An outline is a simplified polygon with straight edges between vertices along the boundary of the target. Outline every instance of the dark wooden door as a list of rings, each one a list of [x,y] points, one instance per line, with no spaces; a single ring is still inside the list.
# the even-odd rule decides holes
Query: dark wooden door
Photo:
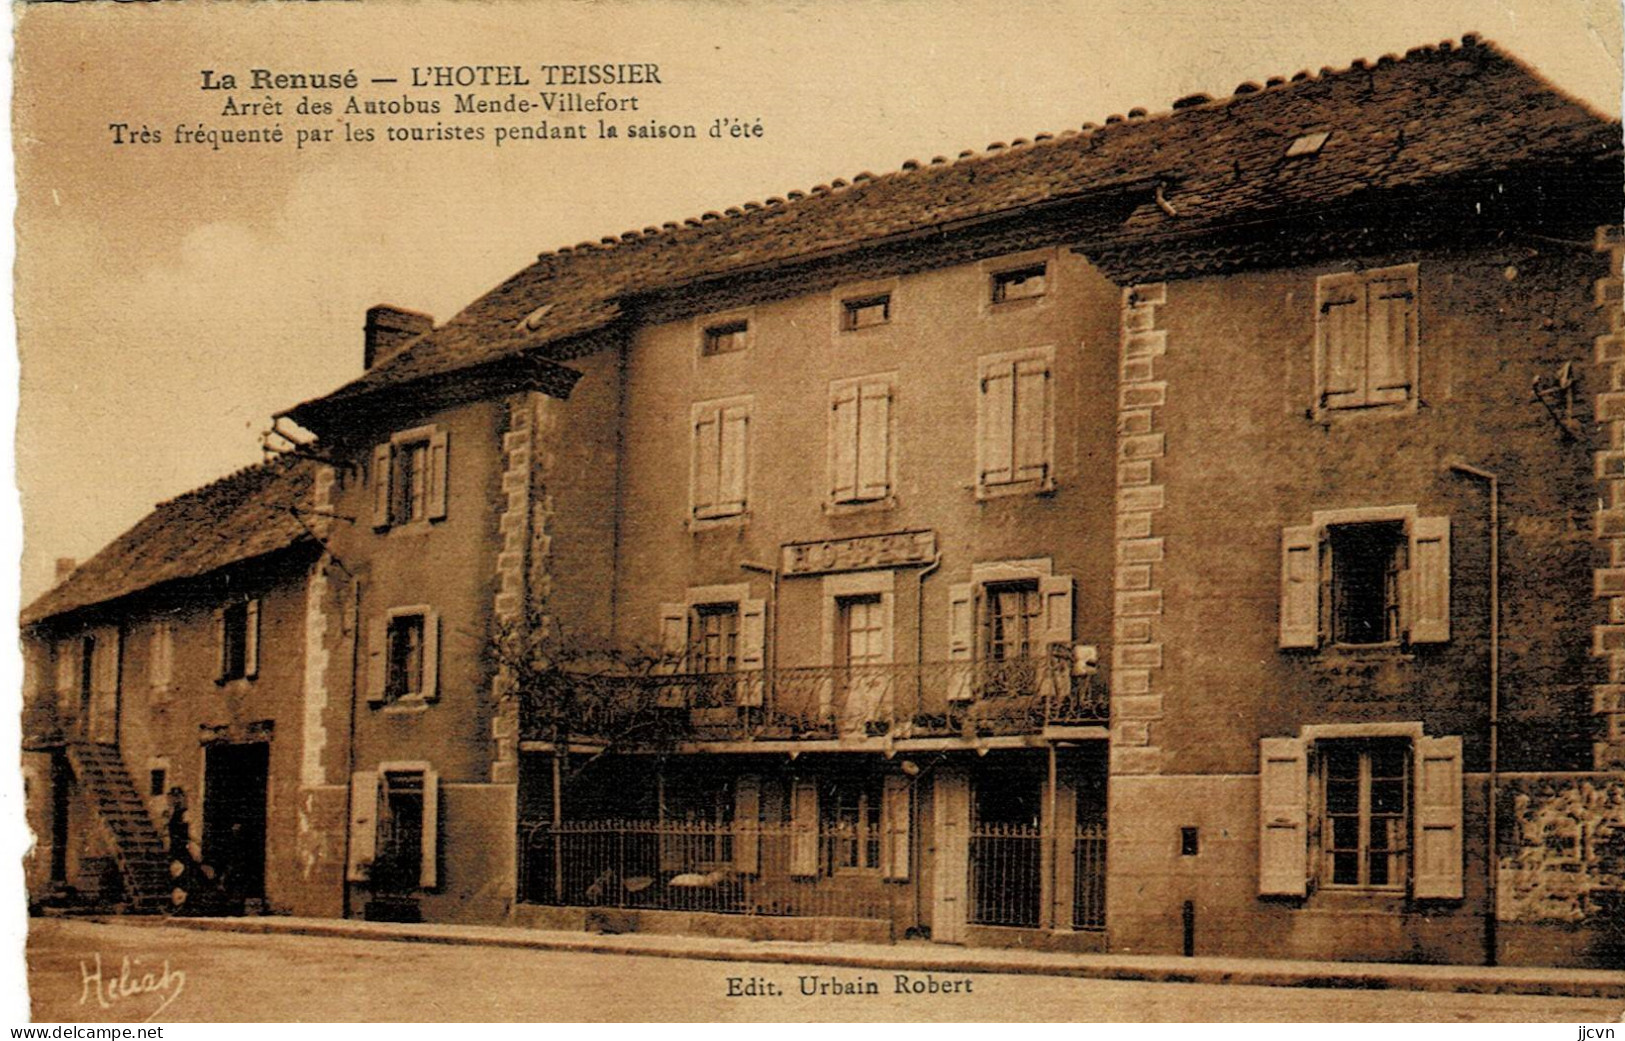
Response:
[[[235,898],[250,899],[264,897],[266,849],[269,743],[221,744],[209,746],[205,757],[203,861],[214,868],[224,889]]]

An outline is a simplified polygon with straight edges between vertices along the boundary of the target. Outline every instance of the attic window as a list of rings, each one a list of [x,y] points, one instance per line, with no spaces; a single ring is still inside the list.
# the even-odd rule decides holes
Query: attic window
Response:
[[[1321,131],[1298,136],[1289,146],[1285,154],[1286,158],[1299,158],[1318,154],[1330,136],[1330,131]]]
[[[742,351],[748,347],[748,337],[749,327],[748,320],[735,320],[707,327],[704,332],[702,353],[707,356],[711,356]]]
[[[549,303],[540,306],[528,314],[521,323],[524,329],[528,331],[536,331],[540,329],[544,320],[553,309],[553,304]]]

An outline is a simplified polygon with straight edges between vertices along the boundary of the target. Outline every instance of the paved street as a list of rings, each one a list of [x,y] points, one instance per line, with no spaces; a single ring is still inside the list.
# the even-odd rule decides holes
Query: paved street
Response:
[[[1620,1002],[1589,999],[1126,982],[989,974],[908,974],[927,994],[895,994],[897,972],[794,965],[723,962],[295,936],[262,936],[48,919],[31,922],[27,960],[36,1021],[83,1022],[142,1019],[169,1000],[153,1021],[541,1021],[850,1020],[854,1021],[1061,1020],[1105,1021],[1326,1020],[1612,1022],[1621,1018]],[[803,977],[878,984],[881,995],[801,995]],[[727,998],[730,977],[779,990],[778,996]],[[96,972],[100,955],[101,997],[85,977]]]

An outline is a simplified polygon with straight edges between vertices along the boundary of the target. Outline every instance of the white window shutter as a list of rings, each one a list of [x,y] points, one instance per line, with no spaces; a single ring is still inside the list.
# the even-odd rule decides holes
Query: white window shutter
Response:
[[[695,416],[693,431],[693,508],[696,518],[716,515],[719,499],[720,432],[720,416],[715,408],[707,408]]]
[[[948,700],[957,701],[971,700],[975,687],[975,678],[969,664],[974,659],[975,633],[975,598],[976,586],[972,583],[953,584],[949,589],[948,657],[951,662],[966,662],[966,667],[949,670]]]
[[[438,697],[438,682],[441,626],[439,613],[431,608],[423,614],[423,636],[421,693],[424,701],[435,701]]]
[[[429,439],[426,516],[430,519],[443,519],[447,512],[449,469],[449,432],[437,429]]]
[[[227,672],[227,648],[225,614],[225,607],[216,607],[213,612],[213,625],[215,637],[217,666],[216,673],[216,682],[224,682]]]
[[[261,601],[257,598],[247,600],[246,610],[244,657],[245,668],[244,675],[249,678],[257,677],[259,666],[260,627]]]
[[[419,887],[432,890],[438,886],[439,792],[438,773],[426,767],[423,771],[423,798]]]
[[[1459,736],[1438,738],[1421,738],[1417,744],[1416,826],[1417,846],[1413,894],[1418,899],[1460,899],[1463,895],[1463,819],[1462,742]]]
[[[719,467],[719,512],[727,516],[744,512],[747,502],[749,409],[741,404],[722,409],[721,420],[721,443]]]
[[[738,682],[737,705],[749,707],[762,705],[763,700],[763,677],[760,673],[764,666],[766,631],[766,614],[765,599],[748,599],[740,602],[740,630],[738,668],[740,672],[753,674],[744,677]]]
[[[890,420],[889,413],[891,390],[888,382],[873,382],[862,385],[857,444],[857,479],[856,498],[866,501],[884,499],[890,493],[890,447],[889,442]]]
[[[383,528],[389,526],[392,470],[392,450],[390,444],[386,443],[375,446],[372,469],[373,503],[373,514],[372,523],[375,528]]]
[[[910,837],[912,782],[908,776],[888,773],[883,779],[882,800],[882,843],[881,847],[883,877],[889,880],[906,881],[910,876]]]
[[[375,771],[358,771],[352,774],[350,795],[349,852],[346,877],[349,882],[364,882],[368,880],[376,853],[376,835],[379,774]]]
[[[682,603],[662,603],[660,607],[659,632],[660,651],[662,659],[657,666],[657,671],[662,674],[674,674],[683,671],[688,647],[688,623],[689,611],[687,605]],[[674,685],[658,687],[656,694],[657,707],[670,708],[681,708],[685,703],[684,688]]]
[[[1365,288],[1360,276],[1350,273],[1323,276],[1316,281],[1319,311],[1317,325],[1318,355],[1321,372],[1320,400],[1323,407],[1346,407],[1364,403],[1366,343],[1365,320]]]
[[[832,393],[831,443],[830,447],[831,497],[833,502],[848,502],[859,498],[859,428],[860,392],[856,385],[847,384],[836,388]]]
[[[968,780],[961,770],[950,767],[939,767],[935,772],[933,792],[933,809],[935,852],[933,875],[932,939],[939,942],[955,943],[963,941],[966,918],[967,873],[969,869],[968,836],[970,821],[970,796]]]
[[[1450,639],[1450,521],[1448,516],[1440,517],[1418,517],[1413,525],[1409,581],[1410,586],[1409,605],[1411,614],[1408,621],[1411,643],[1428,643],[1445,642]]]
[[[1279,646],[1283,648],[1312,648],[1318,646],[1320,637],[1320,542],[1318,530],[1314,526],[1284,527],[1282,534]]]
[[[1053,576],[1040,579],[1039,586],[1041,605],[1042,644],[1046,650],[1058,646],[1066,648],[1068,657],[1074,639],[1073,616],[1073,580],[1071,576]]]
[[[792,783],[791,798],[791,840],[790,873],[793,877],[804,878],[816,877],[818,873],[819,821],[818,792],[813,779],[798,776]]]
[[[1412,276],[1374,280],[1367,285],[1367,358],[1369,389],[1367,402],[1371,404],[1404,402],[1410,394],[1412,362],[1416,340],[1416,315],[1413,271]]]
[[[1307,829],[1307,766],[1304,741],[1294,738],[1263,738],[1260,743],[1259,808],[1259,894],[1269,896],[1303,896],[1307,894],[1308,864]]]
[[[387,650],[388,636],[388,619],[381,615],[370,622],[368,629],[367,652],[367,672],[366,695],[369,702],[381,702],[385,699],[387,686],[388,656]]]
[[[1013,441],[1014,437],[1015,377],[1013,364],[1008,361],[984,362],[981,373],[978,418],[978,485],[992,485],[1008,483],[1014,479]]]
[[[55,651],[56,689],[58,707],[65,713],[70,712],[76,704],[79,667],[79,657],[82,652],[82,642],[74,639],[57,640]]]
[[[760,780],[755,774],[744,774],[736,780],[734,790],[734,810],[732,826],[733,838],[733,866],[735,871],[743,875],[756,875],[760,869]]]
[[[173,668],[173,648],[174,632],[173,623],[167,620],[156,623],[151,632],[148,666],[148,680],[156,701],[163,701],[167,696],[172,682]]]
[[[1015,363],[1015,388],[1012,429],[1013,437],[1013,479],[1017,481],[1042,481],[1050,476],[1050,448],[1049,441],[1051,376],[1047,359],[1042,357],[1021,359]]]

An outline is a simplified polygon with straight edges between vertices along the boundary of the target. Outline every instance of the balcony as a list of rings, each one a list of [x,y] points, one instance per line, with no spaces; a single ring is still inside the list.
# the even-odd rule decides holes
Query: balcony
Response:
[[[1107,691],[1096,675],[1074,676],[1070,658],[1058,656],[998,661],[962,661],[840,667],[795,667],[731,673],[691,673],[583,678],[580,683],[594,691],[573,701],[591,709],[579,713],[570,728],[577,734],[613,738],[629,732],[661,730],[668,736],[691,741],[866,741],[1039,735],[1060,728],[1105,726],[1108,716]],[[526,741],[549,740],[549,716],[540,698],[526,698],[520,732]],[[647,725],[650,719],[662,720],[661,728]]]

